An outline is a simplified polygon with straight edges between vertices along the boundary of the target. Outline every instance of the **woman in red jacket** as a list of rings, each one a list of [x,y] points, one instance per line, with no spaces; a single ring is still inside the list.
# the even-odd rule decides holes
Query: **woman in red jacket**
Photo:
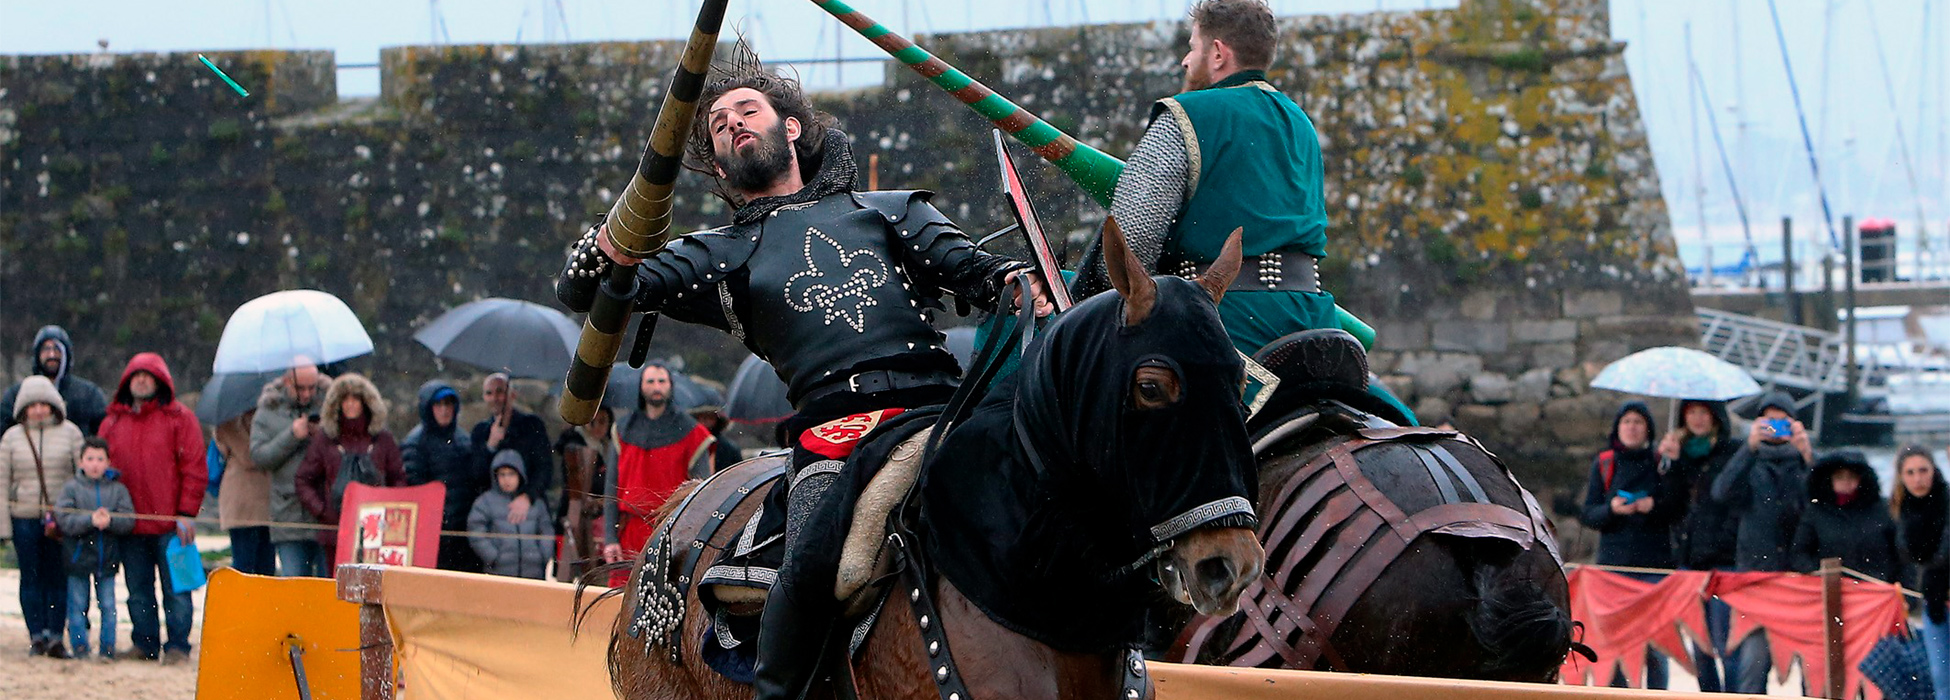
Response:
[[[387,487],[403,486],[405,482],[401,452],[395,439],[385,428],[388,406],[370,380],[358,373],[337,377],[326,394],[319,419],[320,438],[311,441],[295,477],[295,491],[300,502],[319,523],[338,525],[342,502],[347,486],[354,482]],[[336,531],[320,531],[319,536],[327,561],[336,564]]]

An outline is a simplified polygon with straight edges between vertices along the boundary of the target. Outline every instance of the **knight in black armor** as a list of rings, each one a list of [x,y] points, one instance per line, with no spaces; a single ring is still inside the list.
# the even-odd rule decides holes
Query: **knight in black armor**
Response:
[[[687,150],[687,166],[716,178],[718,194],[735,208],[729,225],[680,237],[639,265],[635,309],[727,331],[777,370],[797,411],[783,433],[794,438],[787,504],[786,559],[767,600],[759,633],[754,687],[758,698],[796,698],[804,693],[816,666],[831,606],[814,600],[832,588],[793,582],[793,559],[806,555],[798,552],[800,518],[835,480],[843,462],[809,450],[798,438],[807,429],[861,413],[944,404],[953,393],[960,369],[930,320],[946,292],[962,303],[994,311],[1004,289],[1030,265],[980,251],[954,223],[931,204],[928,191],[859,191],[848,137],[808,103],[797,82],[753,66],[717,78],[705,88]],[[599,226],[578,242],[554,287],[561,302],[576,312],[588,311],[611,264],[626,257],[611,249]],[[1038,315],[1051,310],[1039,278],[1030,280]]]

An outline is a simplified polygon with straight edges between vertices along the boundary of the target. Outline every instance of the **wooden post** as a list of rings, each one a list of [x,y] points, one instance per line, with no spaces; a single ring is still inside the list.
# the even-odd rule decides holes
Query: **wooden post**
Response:
[[[1837,700],[1843,699],[1846,668],[1843,639],[1844,626],[1841,588],[1842,562],[1841,558],[1826,558],[1820,561],[1819,574],[1822,580],[1825,655],[1827,662],[1822,697]]]
[[[879,173],[878,175],[880,157],[878,153],[874,153],[869,156],[868,187],[869,191],[877,191],[879,188]]]
[[[336,569],[340,600],[360,603],[361,700],[393,700],[395,693],[393,655],[394,647],[382,602],[383,567],[370,565],[344,565]]]
[[[1852,217],[1843,217],[1844,237],[1845,289],[1846,323],[1845,327],[1847,394],[1847,405],[1844,410],[1854,410],[1860,391],[1861,374],[1858,359],[1857,336],[1857,307],[1856,290],[1860,273],[1859,266],[1858,236]]]

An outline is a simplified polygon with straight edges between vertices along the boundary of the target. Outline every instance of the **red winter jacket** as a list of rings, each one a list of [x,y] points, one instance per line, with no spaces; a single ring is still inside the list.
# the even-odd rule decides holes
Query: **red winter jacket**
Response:
[[[175,400],[173,379],[161,355],[147,352],[135,355],[125,369],[98,434],[109,443],[111,465],[121,472],[138,514],[190,517],[198,515],[208,481],[204,441],[198,422],[191,410]],[[138,370],[150,373],[157,381],[156,396],[137,404],[129,389],[130,379]],[[173,531],[173,525],[165,520],[138,520],[134,532],[139,535],[159,535]]]

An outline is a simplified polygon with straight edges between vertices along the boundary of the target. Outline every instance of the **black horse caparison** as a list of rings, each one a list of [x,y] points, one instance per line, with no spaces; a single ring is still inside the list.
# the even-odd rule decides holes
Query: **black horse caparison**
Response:
[[[898,578],[851,665],[851,683],[863,697],[921,699],[1126,697],[1132,672],[1143,673],[1128,651],[1142,642],[1145,609],[1172,592],[1206,614],[1228,615],[1264,563],[1251,501],[1258,486],[1238,392],[1244,367],[1219,323],[1215,304],[1239,269],[1239,238],[1236,232],[1218,263],[1199,281],[1146,276],[1112,220],[1105,222],[1106,258],[1116,293],[1100,295],[1076,306],[1038,334],[1017,371],[948,431],[920,477],[914,558],[933,563],[921,584]],[[675,552],[649,547],[634,565],[610,639],[609,661],[614,689],[624,698],[746,698],[752,690],[709,669],[699,652],[711,621],[693,587],[668,604],[643,595],[697,575],[676,561],[707,520],[744,522],[764,491],[737,487],[766,465],[748,462],[703,483],[684,485],[655,517],[679,548]],[[668,638],[640,632],[645,614],[676,621]],[[737,536],[736,528],[721,528],[694,546],[713,552]],[[908,603],[930,599],[938,617],[929,620]],[[835,689],[828,682],[812,689],[823,697]],[[735,507],[715,508],[721,491]],[[946,635],[938,643],[923,640],[926,632]]]

